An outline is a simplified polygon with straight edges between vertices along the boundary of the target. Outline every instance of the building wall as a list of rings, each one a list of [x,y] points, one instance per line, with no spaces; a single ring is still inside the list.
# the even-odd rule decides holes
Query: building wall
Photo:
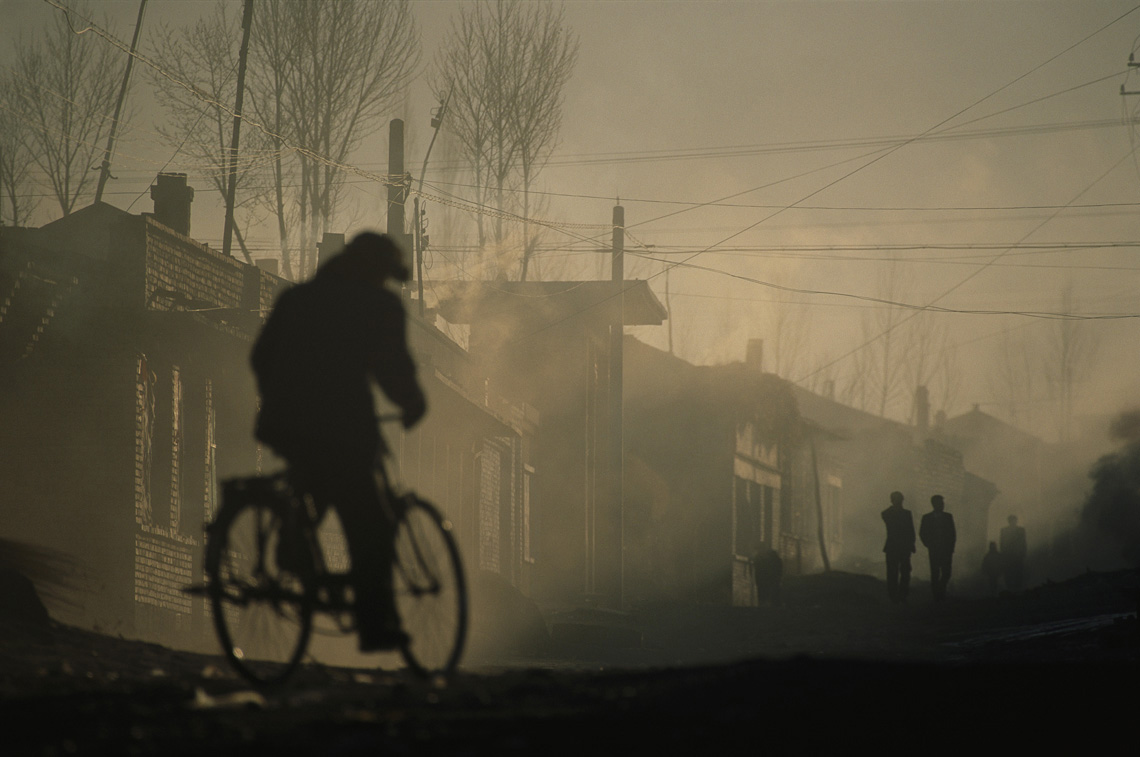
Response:
[[[6,243],[0,254],[0,344],[20,346],[0,353],[0,481],[4,482],[5,517],[0,535],[60,549],[86,567],[65,604],[51,609],[61,620],[165,643],[215,648],[205,601],[181,590],[203,580],[204,527],[217,512],[219,479],[272,470],[281,464],[252,439],[257,398],[248,358],[254,336],[283,284],[277,277],[212,250],[149,219],[95,205],[45,229],[20,234],[21,248]],[[529,579],[525,551],[529,545],[524,462],[534,418],[511,425],[465,393],[471,378],[464,351],[417,322],[412,336],[428,360],[422,373],[434,412],[413,434],[388,431],[409,484],[455,520],[467,566],[486,564],[518,584]],[[334,565],[348,562],[334,518],[328,520],[322,537]]]
[[[732,604],[738,606],[753,606],[758,600],[752,564],[762,550],[773,549],[780,551],[782,544],[780,535],[785,527],[781,505],[783,480],[778,466],[779,450],[775,444],[765,444],[758,439],[751,423],[744,423],[737,429],[735,454],[733,464],[732,537],[730,556]]]

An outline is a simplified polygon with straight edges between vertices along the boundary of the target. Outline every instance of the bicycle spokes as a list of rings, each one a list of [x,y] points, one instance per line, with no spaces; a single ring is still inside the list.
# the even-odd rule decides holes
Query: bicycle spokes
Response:
[[[311,581],[300,561],[288,566],[282,566],[282,544],[287,544],[290,535],[282,528],[287,513],[282,503],[253,501],[232,505],[211,536],[206,560],[215,624],[224,649],[238,671],[255,683],[274,683],[284,679],[301,658],[311,627],[312,598]]]
[[[420,500],[409,500],[398,524],[395,544],[394,587],[397,606],[401,621],[411,640],[401,651],[409,665],[423,675],[448,675],[457,665],[466,634],[467,610],[466,588],[457,549],[450,531],[433,507]]]

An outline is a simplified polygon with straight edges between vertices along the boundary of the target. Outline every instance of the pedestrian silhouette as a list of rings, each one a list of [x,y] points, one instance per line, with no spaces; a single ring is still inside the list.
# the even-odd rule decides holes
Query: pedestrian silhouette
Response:
[[[296,482],[324,507],[334,506],[341,521],[351,560],[351,572],[361,651],[395,648],[408,640],[400,626],[392,593],[393,530],[374,476],[375,457],[386,450],[379,432],[372,394],[373,381],[401,408],[404,427],[411,427],[425,414],[426,404],[407,345],[405,314],[399,296],[385,287],[388,280],[407,281],[410,273],[398,246],[388,237],[365,231],[319,267],[313,278],[281,294],[255,345],[251,359],[262,401],[255,435],[287,460]]]
[[[928,550],[930,566],[931,586],[934,601],[940,602],[945,599],[946,590],[951,574],[952,558],[956,541],[956,532],[953,516],[944,510],[944,498],[940,495],[933,495],[931,499],[932,511],[922,516],[919,532],[919,537]]]
[[[902,507],[904,498],[901,492],[895,491],[890,494],[891,506],[882,511],[881,516],[886,526],[887,536],[883,551],[886,556],[887,584],[889,597],[893,603],[904,603],[908,597],[911,568],[911,556],[916,550],[916,537],[912,513]]]
[[[991,541],[989,544],[989,550],[982,560],[982,572],[988,582],[991,593],[998,594],[999,580],[1003,572],[1003,558],[1001,554],[998,550],[998,546],[996,542]]]
[[[1027,541],[1024,527],[1019,526],[1017,516],[1011,514],[1008,519],[1008,525],[1000,531],[1000,551],[1002,556],[1003,572],[1006,588],[1011,591],[1019,591],[1024,587],[1025,573],[1025,560],[1027,553]]]
[[[758,606],[764,603],[768,603],[773,607],[779,607],[782,603],[781,589],[783,568],[781,559],[777,551],[769,546],[762,546],[752,560],[753,577],[755,582]]]

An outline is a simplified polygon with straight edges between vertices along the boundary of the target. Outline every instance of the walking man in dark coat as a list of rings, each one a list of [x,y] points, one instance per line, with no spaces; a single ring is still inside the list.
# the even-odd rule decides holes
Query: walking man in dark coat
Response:
[[[931,496],[932,511],[922,517],[918,536],[929,551],[931,589],[935,603],[945,600],[946,589],[951,575],[952,557],[956,541],[956,531],[952,515],[944,511],[944,499],[942,495]]]
[[[886,556],[888,594],[892,602],[899,603],[905,602],[909,591],[909,582],[911,571],[911,556],[916,550],[916,537],[912,513],[902,507],[904,499],[902,492],[895,491],[890,494],[891,506],[882,512],[882,518],[886,526],[887,534],[886,542],[883,550]]]
[[[1025,528],[1018,525],[1017,515],[1010,515],[1008,519],[1008,525],[1000,530],[1000,551],[1003,557],[1003,572],[1007,590],[1015,592],[1023,589],[1025,569],[1024,565],[1027,553],[1027,542]]]

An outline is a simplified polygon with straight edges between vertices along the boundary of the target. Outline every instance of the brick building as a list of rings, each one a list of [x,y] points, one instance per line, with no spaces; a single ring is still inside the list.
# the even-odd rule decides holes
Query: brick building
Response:
[[[797,387],[795,393],[800,412],[808,422],[828,432],[818,449],[843,469],[843,485],[838,494],[844,535],[840,567],[875,573],[881,570],[885,530],[879,513],[889,505],[889,493],[897,489],[905,494],[905,507],[914,513],[916,529],[922,515],[931,510],[930,496],[941,493],[945,498],[947,511],[954,516],[958,534],[955,562],[962,566],[978,566],[987,546],[987,524],[990,506],[998,491],[994,484],[968,470],[961,453],[936,429],[930,428],[923,417],[913,426],[882,418]],[[921,545],[915,564],[918,576],[925,576],[925,551]]]
[[[262,270],[216,252],[188,237],[191,191],[182,175],[164,175],[152,189],[157,214],[136,216],[99,202],[37,229],[0,229],[0,478],[3,482],[5,536],[57,548],[75,557],[88,570],[74,605],[52,608],[60,619],[127,635],[185,641],[200,632],[201,600],[182,593],[181,588],[201,576],[203,524],[217,508],[217,478],[255,470],[259,453],[249,433],[255,390],[246,364],[250,341],[283,282]]]
[[[626,569],[631,596],[636,599],[674,599],[750,606],[759,600],[751,562],[764,548],[778,552],[787,572],[798,573],[817,567],[810,555],[818,553],[817,504],[809,463],[811,432],[801,421],[789,383],[761,371],[756,361],[716,366],[697,366],[627,337],[625,350],[627,454],[626,481]],[[838,473],[824,461],[820,464],[825,479],[839,484]],[[826,504],[833,545],[839,533],[827,500]]]
[[[665,310],[644,281],[626,281],[622,291],[609,281],[541,282],[440,282],[442,316],[451,323],[470,325],[470,352],[479,375],[486,376],[488,392],[508,397],[535,409],[540,420],[529,459],[538,470],[524,478],[532,505],[528,521],[532,539],[524,552],[534,578],[531,595],[553,605],[575,605],[586,602],[617,606],[622,602],[622,518],[621,455],[614,452],[614,418],[620,418],[611,355],[611,329],[627,325],[658,325],[666,318]]]
[[[202,578],[203,528],[217,510],[218,480],[277,466],[252,438],[257,396],[247,357],[263,318],[286,282],[264,270],[220,253],[189,237],[191,190],[182,175],[162,175],[152,190],[155,214],[133,215],[100,202],[37,229],[0,228],[0,471],[3,536],[62,550],[87,568],[70,603],[51,608],[58,620],[185,646],[211,638],[202,599],[185,594],[181,588]],[[466,353],[425,319],[409,317],[409,341],[419,360],[430,413],[412,433],[385,428],[404,481],[438,503],[456,523],[467,564],[498,572],[517,584],[525,583],[524,556],[527,545],[526,454],[536,418],[532,410],[495,399],[471,370]]]

